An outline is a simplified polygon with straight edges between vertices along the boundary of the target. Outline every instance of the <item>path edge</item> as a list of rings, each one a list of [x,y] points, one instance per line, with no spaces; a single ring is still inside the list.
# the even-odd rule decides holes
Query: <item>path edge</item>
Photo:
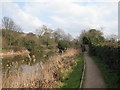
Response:
[[[84,68],[83,69],[82,76],[80,84],[80,88],[82,88],[83,84],[83,82],[85,75],[86,66],[85,57],[83,58],[84,64]],[[85,52],[84,53],[85,55]]]

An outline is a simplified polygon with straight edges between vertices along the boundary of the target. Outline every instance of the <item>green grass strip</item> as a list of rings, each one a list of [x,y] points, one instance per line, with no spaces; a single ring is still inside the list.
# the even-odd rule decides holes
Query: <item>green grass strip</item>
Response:
[[[76,59],[77,61],[77,65],[72,68],[74,69],[67,71],[69,72],[61,73],[62,78],[63,77],[68,79],[63,82],[59,82],[57,85],[57,87],[62,88],[79,88],[80,84],[81,76],[82,78],[83,64],[84,64],[83,59],[83,54],[80,54]]]

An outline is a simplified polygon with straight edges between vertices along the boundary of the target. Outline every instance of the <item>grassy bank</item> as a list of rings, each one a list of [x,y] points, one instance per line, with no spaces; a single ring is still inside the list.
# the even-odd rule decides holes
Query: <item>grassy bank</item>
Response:
[[[83,54],[81,54],[76,58],[77,62],[77,65],[76,66],[72,66],[74,67],[70,70],[66,72],[62,73],[61,72],[60,78],[64,79],[58,83],[57,86],[59,88],[79,88],[80,84],[80,80],[82,76],[83,64]]]
[[[118,88],[119,86],[118,82],[117,84],[118,79],[119,79],[117,75],[110,70],[107,65],[103,63],[100,59],[101,58],[99,58],[95,56],[91,56],[101,71],[103,77],[105,81],[107,89],[108,88]]]

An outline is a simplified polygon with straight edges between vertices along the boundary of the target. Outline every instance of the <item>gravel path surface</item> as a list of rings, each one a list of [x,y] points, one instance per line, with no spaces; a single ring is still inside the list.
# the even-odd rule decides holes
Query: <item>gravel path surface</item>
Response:
[[[84,54],[84,58],[86,63],[86,67],[85,76],[83,83],[83,88],[105,88],[105,83],[102,76],[100,71],[93,60],[92,59],[88,54],[86,51]]]

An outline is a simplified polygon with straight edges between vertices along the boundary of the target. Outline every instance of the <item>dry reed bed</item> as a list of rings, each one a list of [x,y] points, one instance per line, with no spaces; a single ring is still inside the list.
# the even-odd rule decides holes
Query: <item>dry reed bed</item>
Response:
[[[72,49],[68,49],[66,52],[60,55],[54,56],[50,58],[49,59],[46,63],[43,63],[42,61],[33,66],[29,66],[25,65],[24,67],[20,67],[17,71],[16,69],[11,72],[9,72],[9,77],[6,72],[5,74],[4,72],[3,76],[2,81],[3,79],[2,86],[4,88],[54,88],[56,83],[60,80],[60,77],[59,76],[61,72],[64,72],[70,69],[71,69],[72,66],[76,64],[75,59],[75,58],[80,52],[80,50]]]
[[[0,52],[0,58],[13,56],[21,55],[25,56],[23,55],[27,56],[30,52],[27,50],[21,50],[23,51],[19,51],[13,52],[15,51],[5,52]]]

